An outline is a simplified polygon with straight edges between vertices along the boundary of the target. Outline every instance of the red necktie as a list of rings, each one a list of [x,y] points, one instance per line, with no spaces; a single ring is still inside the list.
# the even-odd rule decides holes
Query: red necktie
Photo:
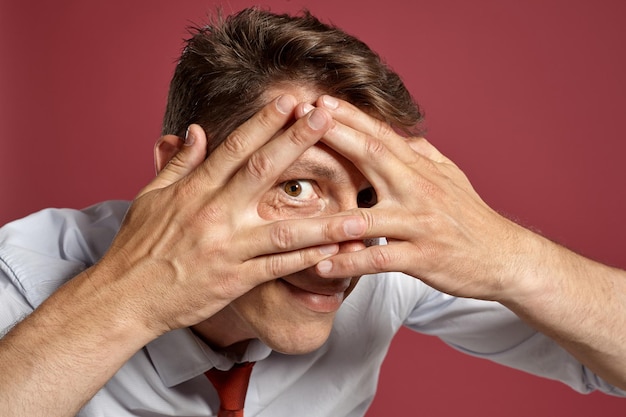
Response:
[[[221,371],[215,368],[213,368],[204,373],[214,386],[220,399],[220,407],[218,417],[243,417],[243,411],[249,380],[254,362],[244,362],[246,363],[236,364],[228,371]]]

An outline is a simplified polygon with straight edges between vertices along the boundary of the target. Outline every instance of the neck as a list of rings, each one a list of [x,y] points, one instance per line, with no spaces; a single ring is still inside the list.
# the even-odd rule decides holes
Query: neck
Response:
[[[191,327],[192,332],[210,347],[217,352],[223,353],[228,356],[234,355],[240,358],[245,352],[250,341],[253,337],[247,329],[241,328],[241,323],[235,320],[230,319],[227,311],[228,307],[208,319]]]

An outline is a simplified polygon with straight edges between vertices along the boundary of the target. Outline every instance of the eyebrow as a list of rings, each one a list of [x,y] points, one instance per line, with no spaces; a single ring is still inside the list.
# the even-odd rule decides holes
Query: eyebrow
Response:
[[[321,177],[330,181],[337,181],[340,176],[336,169],[323,165],[318,164],[316,161],[306,160],[299,160],[296,161],[284,171],[282,177],[288,176],[297,177],[304,179],[307,177],[302,175],[305,173],[317,178]]]

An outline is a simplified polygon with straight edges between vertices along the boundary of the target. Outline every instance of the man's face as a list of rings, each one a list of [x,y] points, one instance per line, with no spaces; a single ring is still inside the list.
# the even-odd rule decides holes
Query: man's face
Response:
[[[216,326],[228,329],[229,342],[258,338],[274,350],[290,354],[302,354],[317,349],[327,340],[337,311],[344,300],[357,283],[359,277],[347,277],[340,279],[324,279],[318,276],[314,268],[309,268],[300,272],[260,285],[234,301],[223,310],[199,327],[205,335],[216,330]],[[284,172],[272,189],[264,195],[258,207],[259,216],[269,220],[282,219],[293,219],[329,215],[369,204],[373,194],[370,185],[353,164],[323,144],[318,144],[309,149]],[[291,87],[271,90],[267,92],[268,101],[278,95],[288,93],[297,97],[300,101],[313,103],[320,94],[303,88]],[[361,250],[366,246],[360,241],[340,243],[340,252]]]

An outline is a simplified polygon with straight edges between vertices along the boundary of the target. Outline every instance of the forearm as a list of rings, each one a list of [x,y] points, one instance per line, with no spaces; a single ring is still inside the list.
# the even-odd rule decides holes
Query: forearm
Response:
[[[61,288],[28,317],[12,329],[0,342],[0,409],[8,416],[73,416],[113,375],[134,353],[150,340],[150,333],[140,327],[129,313],[130,309],[121,304],[121,294],[94,286],[87,273],[83,273]]]
[[[499,301],[535,328],[553,338],[583,363],[607,381],[621,388],[626,387],[626,273],[596,263],[579,256],[507,220],[492,209],[480,198],[463,172],[424,138],[401,138],[395,131],[346,102],[334,99],[329,101],[323,96],[316,104],[329,110],[336,123],[324,136],[324,142],[356,165],[369,179],[376,192],[377,204],[360,212],[369,223],[365,238],[385,237],[389,244],[371,246],[361,251],[339,254],[317,265],[317,273],[327,278],[335,278],[393,271],[399,271],[415,277],[439,291],[459,297]]]
[[[500,301],[531,325],[555,340],[585,365],[608,382],[622,389],[626,389],[626,316],[626,272],[589,260],[526,230],[526,252],[521,255],[518,265],[524,265],[523,273],[514,278],[517,282]]]

